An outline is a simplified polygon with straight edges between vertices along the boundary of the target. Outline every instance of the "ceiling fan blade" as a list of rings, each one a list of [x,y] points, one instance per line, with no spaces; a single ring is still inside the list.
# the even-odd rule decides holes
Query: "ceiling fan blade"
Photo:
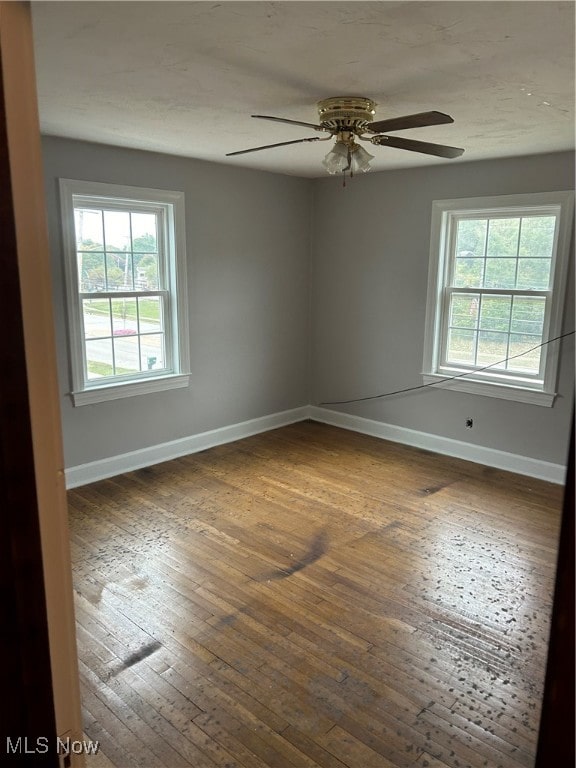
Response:
[[[382,146],[389,146],[395,148],[418,152],[445,158],[454,158],[458,157],[464,153],[464,149],[448,146],[418,141],[401,137],[381,136],[376,136],[371,139],[372,143]]]
[[[412,128],[449,123],[455,122],[452,117],[446,114],[436,111],[429,111],[370,123],[366,126],[366,130],[375,133],[381,133]]]
[[[271,144],[243,150],[227,153],[226,152],[226,156],[231,156],[254,152],[271,148],[306,142],[312,142],[322,140],[320,137],[312,137],[298,140],[294,140],[290,141]]]
[[[283,118],[271,116],[261,115],[251,115],[252,118],[264,119],[274,121],[308,127],[312,128],[316,130],[323,130],[321,131],[328,130],[322,127],[322,126],[306,122]]]

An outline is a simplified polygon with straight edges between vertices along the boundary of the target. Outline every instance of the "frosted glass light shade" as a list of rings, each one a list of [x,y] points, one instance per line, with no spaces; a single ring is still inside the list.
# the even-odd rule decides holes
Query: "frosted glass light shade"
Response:
[[[375,158],[362,147],[357,145],[351,156],[351,173],[364,172],[370,171],[370,161]]]
[[[349,161],[348,158],[349,151],[347,146],[342,142],[338,141],[326,156],[322,162],[328,173],[332,174],[336,174],[345,170],[348,166]]]

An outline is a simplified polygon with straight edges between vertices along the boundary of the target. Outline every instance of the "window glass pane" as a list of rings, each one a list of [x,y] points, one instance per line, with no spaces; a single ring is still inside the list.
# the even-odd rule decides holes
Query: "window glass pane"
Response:
[[[112,341],[109,337],[108,339],[90,340],[86,341],[85,345],[86,351],[87,376],[88,380],[92,380],[100,378],[104,376],[109,376],[114,375],[112,345]]]
[[[463,219],[458,222],[456,246],[456,253],[457,257],[462,258],[484,257],[487,223],[486,219]]]
[[[517,255],[519,230],[520,226],[520,218],[504,218],[500,219],[491,219],[489,223],[487,246],[487,258],[508,257],[516,257]]]
[[[79,280],[79,291],[85,293],[102,291],[106,290],[106,285],[104,259],[104,253],[100,252],[77,252]]]
[[[500,333],[493,331],[480,331],[478,335],[478,343],[477,366],[485,366],[497,363],[499,364],[493,366],[495,370],[506,368],[505,360],[507,356],[508,342],[508,334]]]
[[[453,287],[482,287],[483,283],[483,273],[485,260],[481,258],[459,257],[455,259],[453,282]]]
[[[528,353],[509,360],[508,369],[513,370],[521,371],[525,373],[537,374],[539,372],[542,347],[539,347],[540,339],[530,336],[519,334],[511,334],[510,339],[510,357],[526,352]]]
[[[486,264],[484,282],[483,286],[487,288],[504,289],[515,288],[516,276],[516,259],[506,258],[492,258],[486,260]]]
[[[138,372],[140,371],[139,344],[139,338],[136,334],[132,336],[114,336],[114,347],[116,370],[116,375]]]
[[[518,333],[533,334],[539,337],[535,343],[542,337],[545,309],[545,297],[539,297],[528,298],[522,297],[515,297],[513,304],[511,322],[511,331]]]
[[[119,251],[121,252],[130,250],[131,246],[130,225],[130,214],[126,211],[104,211],[104,229],[106,241],[106,251]]]
[[[481,304],[480,317],[480,328],[483,330],[493,330],[502,331],[508,333],[509,329],[511,302],[511,296],[483,296]]]
[[[535,216],[533,217],[526,217],[522,219],[519,255],[522,257],[533,258],[546,258],[551,257],[553,251],[554,237],[556,222],[556,217],[552,216]]]
[[[140,323],[140,333],[160,331],[163,331],[162,303],[160,297],[139,297],[138,304]]]
[[[102,251],[104,246],[102,216],[102,211],[84,208],[76,208],[74,212],[75,220],[75,228],[77,247],[78,250],[98,250]]]
[[[448,362],[459,363],[457,362],[473,365],[475,361],[475,354],[476,332],[470,330],[450,329],[448,333],[448,345],[446,358]]]
[[[110,337],[112,334],[111,330],[110,303],[110,299],[84,299],[82,302],[83,311],[84,331],[86,338],[103,337]]]
[[[156,290],[160,287],[159,282],[158,255],[146,253],[134,253],[133,255],[135,282],[135,288],[138,290]]]
[[[157,252],[157,226],[156,215],[145,213],[131,213],[132,233],[132,251],[139,252],[153,253]]]
[[[160,370],[165,369],[164,334],[141,335],[141,362],[142,370]]]
[[[107,252],[106,257],[107,285],[107,291],[129,290],[130,283],[126,284],[126,254],[113,252]]]
[[[134,276],[133,261],[133,257],[132,253],[126,253],[124,256],[124,290],[134,290]]]
[[[451,327],[464,328],[476,328],[478,316],[479,298],[479,294],[452,294],[451,299],[449,322]]]
[[[136,298],[111,299],[112,312],[113,332],[113,336],[130,336],[138,333],[137,311]]]
[[[546,290],[549,288],[551,267],[551,259],[522,258],[518,260],[517,288],[529,290]]]

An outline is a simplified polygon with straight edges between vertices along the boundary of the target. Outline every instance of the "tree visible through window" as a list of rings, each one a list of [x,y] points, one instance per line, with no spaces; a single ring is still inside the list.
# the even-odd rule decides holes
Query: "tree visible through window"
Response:
[[[551,393],[555,377],[555,357],[547,347],[546,341],[559,333],[565,280],[566,254],[571,212],[565,192],[546,196],[548,204],[539,204],[530,196],[522,196],[515,206],[510,198],[496,199],[500,206],[488,205],[483,210],[475,205],[479,202],[495,203],[491,201],[441,201],[435,204],[431,261],[425,367],[425,374],[461,376],[465,372],[469,380]]]
[[[108,386],[172,376],[184,372],[185,349],[179,341],[182,331],[177,320],[186,299],[182,290],[178,291],[178,282],[183,283],[184,255],[178,251],[175,229],[175,206],[180,201],[178,193],[157,192],[153,190],[123,189],[137,194],[128,198],[119,196],[122,191],[110,186],[62,181],[63,213],[67,247],[69,310],[73,359],[75,366],[75,392],[79,392]]]

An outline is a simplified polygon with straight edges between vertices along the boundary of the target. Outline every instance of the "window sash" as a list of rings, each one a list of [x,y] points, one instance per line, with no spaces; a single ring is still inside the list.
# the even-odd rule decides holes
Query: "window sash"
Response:
[[[84,387],[88,389],[110,383],[119,383],[134,379],[146,379],[174,373],[175,369],[173,358],[172,331],[170,322],[166,322],[170,316],[170,295],[168,291],[154,290],[156,291],[88,292],[79,293],[79,318],[82,341],[81,347],[82,363],[84,374]],[[127,299],[154,298],[159,299],[160,316],[158,329],[149,331],[138,330],[127,337],[132,338],[136,337],[138,341],[138,357],[141,362],[141,338],[148,336],[164,336],[163,348],[164,362],[163,367],[146,370],[134,371],[128,373],[103,375],[95,379],[89,378],[87,349],[86,342],[99,341],[118,338],[112,326],[114,316],[110,314],[111,322],[110,334],[99,336],[87,336],[84,320],[84,301]],[[113,366],[115,364],[115,347],[112,343]],[[140,320],[137,308],[137,320],[139,328]]]
[[[487,256],[489,234],[491,221],[513,218],[524,219],[546,217],[554,218],[555,222],[554,234],[551,253],[551,264],[547,289],[550,290],[554,283],[559,237],[561,207],[557,204],[543,207],[531,208],[523,207],[505,208],[497,211],[489,210],[485,211],[479,210],[471,212],[452,211],[445,214],[446,220],[445,224],[448,231],[448,236],[445,245],[445,252],[440,256],[443,261],[443,267],[444,285],[454,287],[454,276],[457,258],[456,249],[457,243],[458,225],[461,221],[472,220],[483,220],[487,222],[487,232],[482,255],[477,257],[489,262],[493,257]],[[499,257],[509,259],[517,264],[522,257],[520,251],[521,225],[519,229],[515,256]],[[533,289],[508,289],[511,290],[522,290],[526,292]],[[483,285],[481,289],[486,289]]]
[[[439,339],[438,371],[445,372],[456,369],[476,371],[486,379],[491,378],[498,380],[502,378],[522,380],[528,382],[542,382],[546,365],[546,346],[541,347],[539,370],[534,373],[497,367],[497,363],[487,364],[468,364],[463,361],[449,360],[448,355],[449,330],[455,327],[450,325],[450,309],[453,296],[474,294],[480,297],[477,320],[475,327],[463,328],[476,334],[475,347],[477,358],[478,335],[483,332],[498,333],[505,337],[507,350],[501,359],[509,358],[514,359],[510,352],[510,339],[515,335],[534,336],[534,347],[538,346],[547,336],[550,321],[551,291],[522,291],[518,289],[487,289],[455,287],[444,287],[440,310],[441,318],[441,327]],[[544,299],[544,311],[542,333],[516,332],[511,329],[513,301],[514,297],[525,298],[540,297]],[[493,296],[511,296],[508,327],[506,331],[484,328],[480,327],[480,316],[483,298]]]
[[[103,299],[126,298],[136,298],[140,297],[145,298],[150,297],[165,296],[169,295],[167,290],[158,289],[158,290],[107,291],[79,292],[78,295],[80,299]]]
[[[100,212],[102,216],[102,231],[103,239],[101,251],[96,251],[104,254],[104,268],[107,272],[107,255],[118,253],[108,248],[104,216],[106,212],[114,213],[145,214],[153,215],[156,220],[156,243],[158,266],[158,288],[163,290],[168,288],[170,271],[168,262],[169,254],[168,219],[170,206],[165,204],[152,204],[148,202],[118,199],[117,200],[80,194],[72,194],[73,224],[75,239],[75,258],[77,269],[79,261],[78,254],[95,253],[77,247],[77,234],[75,226],[75,214],[78,209],[90,209]],[[121,252],[125,255],[130,255],[131,260],[141,252],[130,250]],[[79,292],[80,286],[76,284],[76,288]],[[132,234],[131,230],[131,245],[133,245]]]

